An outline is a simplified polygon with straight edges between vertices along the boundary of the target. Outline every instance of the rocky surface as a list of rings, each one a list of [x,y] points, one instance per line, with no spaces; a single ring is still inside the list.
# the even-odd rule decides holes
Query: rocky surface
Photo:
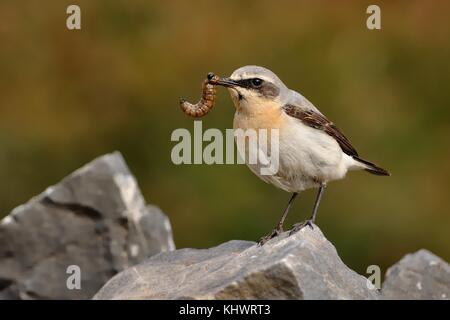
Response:
[[[78,170],[57,184],[14,210],[0,222],[0,299],[87,299],[92,297],[112,276],[154,254],[174,249],[170,224],[168,218],[156,207],[146,205],[135,180],[120,154],[116,152],[100,157]],[[81,276],[81,290],[68,290],[66,283],[69,275],[65,272],[70,265],[80,266]]]
[[[369,289],[366,278],[349,269],[340,259],[334,247],[323,235],[317,226],[312,230],[308,227],[289,237],[284,234],[259,248],[254,242],[240,241],[231,241],[210,249],[183,249],[166,253],[161,253],[147,259],[143,262],[120,273],[114,277],[100,290],[94,299],[379,299],[380,295],[376,289]]]
[[[371,286],[367,279],[348,268],[341,260],[334,247],[324,236],[318,227],[306,228],[291,236],[283,234],[260,247],[253,242],[233,240],[209,249],[183,249],[175,251],[169,219],[157,207],[146,205],[136,182],[119,153],[112,153],[96,159],[13,211],[0,222],[0,299],[90,299],[95,295],[94,299],[448,299],[450,295],[450,265],[426,249],[407,255],[388,270],[381,291]],[[71,288],[68,284],[73,275],[73,265],[80,268],[81,290]]]
[[[420,250],[415,253],[406,255],[399,262],[388,269],[382,289],[384,299],[450,299],[450,265],[437,256],[426,250]]]

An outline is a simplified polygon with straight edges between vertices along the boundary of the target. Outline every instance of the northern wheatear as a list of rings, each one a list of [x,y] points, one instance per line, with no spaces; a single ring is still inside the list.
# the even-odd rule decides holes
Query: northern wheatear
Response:
[[[294,200],[300,191],[311,188],[319,188],[311,217],[304,222],[295,224],[290,234],[295,232],[308,225],[312,228],[316,217],[319,204],[328,182],[343,178],[349,170],[362,169],[376,175],[389,176],[388,171],[379,167],[374,164],[359,157],[358,153],[341,131],[331,122],[309,101],[299,93],[290,89],[272,72],[265,68],[257,66],[246,66],[235,70],[229,78],[221,78],[211,83],[227,87],[236,108],[233,125],[234,129],[253,130],[268,129],[279,129],[279,168],[277,173],[273,175],[261,175],[257,165],[247,163],[252,172],[265,181],[292,194],[287,206],[283,213],[279,222],[272,232],[258,241],[260,245],[283,232],[283,223]]]

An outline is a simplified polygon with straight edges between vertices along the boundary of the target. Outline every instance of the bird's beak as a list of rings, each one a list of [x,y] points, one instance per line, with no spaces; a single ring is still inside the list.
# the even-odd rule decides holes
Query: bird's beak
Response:
[[[229,78],[218,78],[214,79],[214,78],[210,80],[210,83],[216,85],[220,85],[225,87],[232,88],[240,85],[239,84],[239,83]]]

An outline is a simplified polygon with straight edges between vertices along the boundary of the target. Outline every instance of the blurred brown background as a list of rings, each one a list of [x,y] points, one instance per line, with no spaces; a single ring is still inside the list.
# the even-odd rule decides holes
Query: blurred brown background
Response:
[[[361,154],[391,171],[393,177],[383,178],[360,172],[348,174],[347,179],[330,184],[320,209],[318,223],[348,265],[362,273],[370,263],[380,265],[383,271],[406,253],[424,247],[450,260],[449,210],[450,152],[449,146],[450,62],[450,3],[441,1],[378,1],[382,11],[382,31],[369,31],[366,27],[368,1],[213,1],[130,1],[86,0],[72,1],[2,0],[0,6],[0,217],[95,157],[114,150],[122,151],[148,202],[159,205],[171,218],[177,247],[209,247],[231,239],[255,240],[272,229],[289,198],[288,194],[262,182],[243,165],[173,165],[170,159],[171,131],[179,127],[193,128],[193,121],[182,114],[178,106],[178,96],[198,99],[200,84],[209,70],[224,76],[243,65],[256,64],[271,68],[288,86],[301,92],[342,128]],[[227,92],[221,88],[216,107],[203,121],[203,127],[231,128],[234,111]],[[313,204],[314,191],[307,191],[300,196],[288,219],[289,225],[308,217]],[[82,9],[82,31],[66,30],[66,7],[77,3]]]

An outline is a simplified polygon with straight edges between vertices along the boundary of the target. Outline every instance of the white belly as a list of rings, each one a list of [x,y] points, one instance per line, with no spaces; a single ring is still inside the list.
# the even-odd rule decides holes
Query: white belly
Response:
[[[334,139],[325,133],[302,124],[298,119],[292,118],[286,115],[282,122],[279,122],[279,165],[278,172],[273,175],[261,175],[261,163],[251,164],[245,161],[250,170],[263,180],[276,186],[288,192],[299,192],[309,188],[313,188],[329,181],[344,178],[349,166],[353,163],[353,159],[344,153]],[[235,116],[234,128],[249,129],[248,121],[237,113]],[[239,151],[248,153],[248,150],[241,150]],[[266,152],[266,150],[260,150],[260,152]]]

